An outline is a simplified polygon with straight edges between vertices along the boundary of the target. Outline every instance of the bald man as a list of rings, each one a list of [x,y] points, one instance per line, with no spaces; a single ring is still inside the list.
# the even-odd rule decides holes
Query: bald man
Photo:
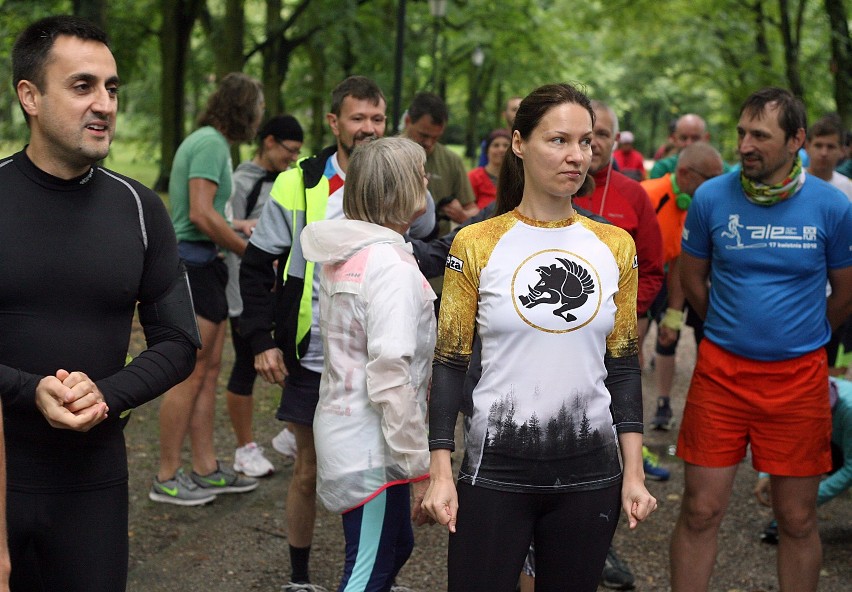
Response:
[[[653,166],[649,175],[650,179],[659,178],[666,174],[675,172],[678,155],[684,148],[696,142],[709,142],[710,135],[706,128],[706,121],[697,114],[690,113],[682,116],[677,120],[674,131],[670,137],[675,147],[676,153],[670,156],[657,161]]]

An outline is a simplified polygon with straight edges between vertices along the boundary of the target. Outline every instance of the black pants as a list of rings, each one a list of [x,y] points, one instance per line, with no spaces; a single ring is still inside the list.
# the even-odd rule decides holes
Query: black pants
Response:
[[[228,391],[241,396],[252,396],[254,385],[257,375],[254,365],[254,356],[249,342],[241,336],[240,329],[239,317],[230,317],[231,334],[234,353],[234,363],[227,387]]]
[[[9,547],[12,569],[10,585],[11,592],[120,592],[125,590],[128,570],[128,491],[127,483],[102,489],[70,493],[38,494],[9,491],[7,497]]]
[[[514,592],[531,540],[535,540],[536,566],[536,592],[594,592],[597,588],[607,553],[619,519],[621,483],[603,489],[553,494],[517,493],[492,490],[462,482],[458,484],[459,509],[456,533],[450,535],[448,555],[448,592]]]

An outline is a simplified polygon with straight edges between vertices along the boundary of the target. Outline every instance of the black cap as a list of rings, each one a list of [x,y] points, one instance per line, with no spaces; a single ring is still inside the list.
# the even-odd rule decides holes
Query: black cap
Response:
[[[261,140],[270,135],[274,136],[277,140],[290,140],[299,142],[303,142],[304,136],[302,127],[296,119],[290,115],[283,115],[279,116],[275,116],[268,120],[259,130],[258,136]]]

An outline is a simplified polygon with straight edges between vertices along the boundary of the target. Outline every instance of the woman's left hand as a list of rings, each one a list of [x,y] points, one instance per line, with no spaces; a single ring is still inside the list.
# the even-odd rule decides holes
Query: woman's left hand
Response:
[[[630,529],[635,529],[639,522],[643,521],[652,513],[657,510],[657,500],[649,493],[644,484],[644,480],[632,479],[625,477],[622,487],[622,508],[628,519]]]

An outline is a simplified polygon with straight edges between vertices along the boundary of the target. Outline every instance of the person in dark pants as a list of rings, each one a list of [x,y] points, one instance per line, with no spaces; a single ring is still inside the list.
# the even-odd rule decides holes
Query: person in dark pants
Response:
[[[428,514],[450,531],[448,574],[449,590],[513,590],[531,541],[535,539],[539,590],[596,589],[621,507],[634,527],[657,507],[643,483],[641,443],[642,419],[635,314],[637,276],[633,241],[625,231],[576,215],[570,198],[580,190],[589,167],[594,113],[587,97],[569,85],[550,85],[537,89],[521,103],[513,131],[512,152],[501,173],[497,217],[461,230],[451,245],[445,276],[445,297],[440,316],[430,407],[431,484],[423,503]],[[470,412],[466,428],[466,453],[456,487],[450,461],[457,413],[466,406]],[[469,402],[463,400],[465,374],[471,357],[474,331],[482,340],[482,375]],[[563,372],[566,358],[580,371]],[[567,532],[577,537],[577,545],[566,540]]]
[[[226,213],[236,231],[245,239],[249,238],[269,197],[269,193],[277,176],[298,159],[303,140],[303,131],[298,121],[291,115],[279,115],[268,120],[258,132],[256,153],[252,159],[239,165],[233,175],[234,188],[226,206]],[[253,434],[253,389],[257,373],[254,367],[254,357],[248,342],[242,337],[239,326],[239,317],[242,311],[242,302],[239,292],[239,273],[240,257],[230,251],[224,258],[228,267],[228,283],[226,289],[231,336],[234,352],[234,361],[226,392],[226,402],[237,443],[234,458],[234,470],[250,477],[262,477],[273,473],[274,467],[263,453],[263,448],[255,442]],[[278,440],[293,436],[285,427],[283,432],[273,439],[273,448]]]
[[[30,130],[27,148],[0,161],[0,200],[5,214],[0,218],[0,382],[8,457],[8,540],[12,566],[11,589],[22,592],[113,592],[125,589],[128,566],[128,476],[122,417],[134,408],[154,399],[190,374],[200,342],[187,283],[166,209],[158,196],[138,182],[97,165],[108,154],[115,129],[119,82],[116,64],[104,33],[86,20],[69,16],[55,16],[33,23],[18,36],[12,52],[13,81]],[[127,351],[133,318],[137,309],[148,347],[127,365]]]

